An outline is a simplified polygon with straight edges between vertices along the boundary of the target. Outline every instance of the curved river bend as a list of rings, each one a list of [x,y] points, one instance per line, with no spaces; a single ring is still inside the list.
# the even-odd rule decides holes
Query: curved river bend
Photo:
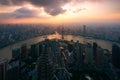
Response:
[[[30,39],[16,43],[17,44],[10,45],[1,49],[0,50],[0,57],[10,59],[12,58],[12,49],[16,48],[20,48],[23,44],[26,44],[29,49],[30,47],[30,45],[33,44],[37,43],[44,40],[46,36],[39,36],[41,37],[38,37]],[[100,46],[105,49],[108,49],[110,52],[112,48],[112,44],[115,42],[106,41],[104,40],[94,39],[93,38],[87,39],[88,38],[85,39],[84,37],[80,36],[66,35],[65,34],[64,39],[69,41],[72,40],[77,41],[78,39],[80,43],[88,42],[91,43],[95,42]],[[54,35],[47,35],[48,38],[50,39],[55,38],[59,38],[57,39],[61,38],[61,35],[57,34],[52,34]]]

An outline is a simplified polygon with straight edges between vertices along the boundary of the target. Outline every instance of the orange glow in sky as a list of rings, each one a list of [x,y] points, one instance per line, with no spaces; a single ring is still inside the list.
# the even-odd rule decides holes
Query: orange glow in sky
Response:
[[[30,0],[24,0],[13,2],[16,0],[11,0],[7,1],[2,0],[2,1],[0,0],[0,23],[49,23],[53,24],[67,23],[78,22],[76,23],[83,22],[99,22],[103,21],[114,22],[120,22],[120,5],[119,7],[120,0],[60,0],[62,1],[56,0],[51,0],[47,2],[43,0],[38,1],[34,0],[28,1]]]

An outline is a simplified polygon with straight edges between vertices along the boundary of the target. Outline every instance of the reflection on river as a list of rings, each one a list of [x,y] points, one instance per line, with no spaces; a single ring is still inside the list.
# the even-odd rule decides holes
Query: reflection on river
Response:
[[[38,37],[23,41],[17,43],[12,45],[10,45],[6,47],[1,49],[0,52],[0,56],[6,58],[11,59],[12,55],[12,49],[21,47],[23,44],[26,44],[29,49],[30,47],[30,45],[33,44],[37,43],[44,40],[46,38],[47,38],[51,39],[56,38],[60,39],[61,37],[61,35],[57,33],[52,35],[42,36]],[[69,41],[72,40],[77,41],[78,39],[80,43],[84,43],[87,42],[91,43],[95,42],[100,46],[105,49],[107,49],[111,51],[112,46],[113,42],[102,40],[94,39],[90,38],[90,39],[82,37],[82,36],[67,35],[66,36],[65,34],[64,39]]]

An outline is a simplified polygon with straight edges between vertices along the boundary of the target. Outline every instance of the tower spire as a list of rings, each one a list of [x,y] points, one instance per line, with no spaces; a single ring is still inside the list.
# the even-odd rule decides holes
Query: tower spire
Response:
[[[62,40],[64,40],[64,28],[62,24]]]
[[[85,40],[86,36],[86,25],[83,25],[83,33],[84,41],[82,42],[86,43],[86,38]]]

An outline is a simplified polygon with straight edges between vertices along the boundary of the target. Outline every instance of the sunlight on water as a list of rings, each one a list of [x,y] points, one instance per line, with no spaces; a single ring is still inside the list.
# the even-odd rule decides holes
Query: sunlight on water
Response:
[[[46,38],[51,39],[61,39],[61,35],[57,32],[55,32],[55,34],[50,35]]]

